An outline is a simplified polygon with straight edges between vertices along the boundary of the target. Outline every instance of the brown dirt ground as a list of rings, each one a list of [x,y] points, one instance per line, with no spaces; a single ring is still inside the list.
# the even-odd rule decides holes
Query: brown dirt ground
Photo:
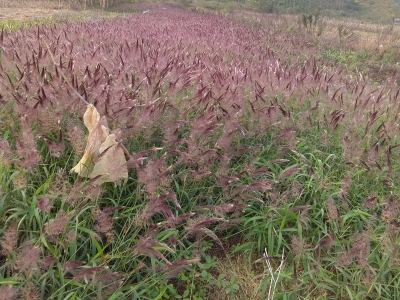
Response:
[[[57,15],[61,15],[69,12],[69,9],[58,9],[60,10],[41,8],[0,8],[0,20],[8,20],[12,19],[17,20],[25,20],[41,18],[52,18]]]
[[[126,14],[135,13],[151,9],[159,9],[166,6],[161,4],[153,3],[122,3],[112,7],[107,11],[103,11],[99,9],[91,9],[83,10],[80,6],[73,7],[69,7],[61,0],[61,6],[58,1],[44,0],[0,0],[0,22],[6,20],[19,20],[23,21],[41,19],[70,19],[83,18],[87,19],[108,17],[116,13],[122,13]],[[174,5],[169,4],[168,7],[174,7]]]
[[[42,18],[51,18],[62,15],[74,13],[74,11],[68,8],[63,7],[58,5],[58,1],[54,2],[44,1],[14,1],[0,0],[0,20],[26,20]]]
[[[70,7],[64,1],[36,0],[0,0],[0,21],[11,20],[19,20],[24,21],[42,19],[56,19],[97,18],[109,17],[113,13],[97,9],[91,9],[83,10],[80,6]]]

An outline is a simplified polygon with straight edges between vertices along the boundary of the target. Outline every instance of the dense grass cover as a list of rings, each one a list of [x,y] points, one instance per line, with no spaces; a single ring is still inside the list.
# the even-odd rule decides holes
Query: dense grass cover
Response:
[[[315,58],[310,33],[302,28],[290,34],[276,26],[266,27],[205,14],[198,14],[172,8],[159,8],[127,18],[78,23],[38,26],[0,35],[0,98],[1,104],[0,185],[0,299],[219,299],[263,299],[268,297],[270,274],[256,263],[266,247],[273,268],[279,265],[284,253],[284,261],[274,299],[397,299],[400,279],[398,232],[398,147],[399,87],[390,77],[380,86],[371,85],[362,74],[355,77],[338,68],[325,66]],[[86,134],[82,121],[86,103],[93,104],[127,150],[129,177],[127,182],[98,184],[97,178],[87,180],[69,172],[84,153]],[[258,284],[249,291],[244,289],[245,279],[223,273],[216,262],[233,254],[247,256],[253,268],[244,278],[257,276]]]

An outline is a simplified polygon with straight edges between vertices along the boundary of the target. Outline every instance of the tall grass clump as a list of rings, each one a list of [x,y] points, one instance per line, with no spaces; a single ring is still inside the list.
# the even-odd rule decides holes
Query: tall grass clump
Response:
[[[170,8],[162,8],[129,17],[108,20],[35,26],[10,33],[3,30],[0,36],[1,133],[0,148],[0,276],[0,290],[7,299],[70,299],[206,299],[216,294],[233,299],[242,293],[237,275],[227,277],[216,261],[235,255],[245,255],[257,274],[258,283],[243,296],[252,299],[275,298],[324,299],[396,299],[399,278],[398,227],[398,140],[399,88],[392,78],[386,78],[381,86],[371,85],[365,76],[352,77],[345,69],[325,66],[322,60],[313,59],[312,37],[305,30],[293,35],[278,27],[255,27],[245,22]],[[70,172],[94,144],[84,166],[102,162],[101,171],[87,174]],[[90,132],[99,132],[115,138],[112,146],[102,148]],[[88,128],[84,112],[94,107],[99,115],[94,127]],[[121,150],[126,163],[117,168],[121,158],[109,154]],[[279,275],[271,279],[266,262],[270,271],[279,268]],[[112,176],[124,168],[128,170],[127,176]]]

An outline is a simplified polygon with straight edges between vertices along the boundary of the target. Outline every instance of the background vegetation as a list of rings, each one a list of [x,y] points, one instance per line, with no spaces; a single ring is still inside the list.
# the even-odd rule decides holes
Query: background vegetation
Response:
[[[317,15],[339,18],[347,17],[354,18],[368,22],[390,23],[392,19],[400,17],[400,6],[398,0],[337,0],[333,1],[323,0],[172,0],[168,1],[160,1],[160,3],[176,3],[185,6],[215,10],[250,10],[267,13],[283,13]],[[1,0],[0,7],[20,7],[37,1],[42,6],[57,8],[91,9],[95,8],[112,10],[117,9],[131,10],[134,7],[129,4],[148,3],[152,1],[138,0],[17,0],[13,1]]]
[[[399,272],[399,117],[398,56],[399,30],[393,24],[379,25],[332,19],[313,12],[296,15],[270,14],[230,9],[230,3],[205,1],[203,7],[187,2],[188,10],[166,5],[141,3],[132,7],[123,4],[124,13],[113,19],[95,19],[78,22],[51,19],[22,28],[4,26],[0,36],[0,299],[398,299]],[[113,132],[128,161],[129,175],[127,181],[102,183],[115,169],[116,162],[107,165],[108,173],[88,179],[69,171],[82,158],[88,138],[82,119],[88,103],[94,104],[103,119],[98,122]],[[273,11],[278,11],[283,4],[274,3]],[[299,2],[291,1],[289,8],[294,9]],[[115,1],[114,10],[123,5]],[[371,3],[358,3],[365,8]]]

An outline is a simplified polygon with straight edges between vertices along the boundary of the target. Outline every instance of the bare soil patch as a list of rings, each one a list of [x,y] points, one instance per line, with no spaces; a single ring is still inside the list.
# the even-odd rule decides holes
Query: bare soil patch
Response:
[[[22,2],[18,1],[0,1],[0,20],[27,20],[43,18],[52,18],[56,16],[61,16],[67,14],[72,14],[77,12],[71,9],[63,7],[58,5],[58,2],[40,1],[26,1]]]
[[[60,16],[73,13],[74,11],[67,9],[56,9],[38,8],[34,8],[30,7],[28,8],[1,8],[0,16],[0,20],[26,20],[44,18],[52,18],[56,16]]]
[[[83,18],[87,19],[109,17],[111,13],[108,11],[103,11],[100,9],[93,8],[84,10],[80,7],[71,7],[67,5],[62,1],[48,1],[44,0],[30,1],[18,1],[0,0],[0,21],[14,20],[25,21],[41,19],[55,19],[55,20]]]

